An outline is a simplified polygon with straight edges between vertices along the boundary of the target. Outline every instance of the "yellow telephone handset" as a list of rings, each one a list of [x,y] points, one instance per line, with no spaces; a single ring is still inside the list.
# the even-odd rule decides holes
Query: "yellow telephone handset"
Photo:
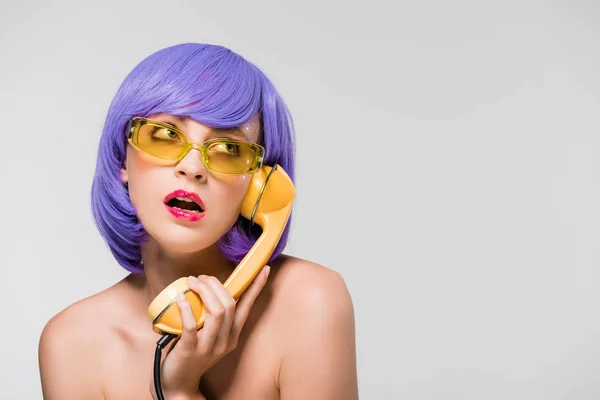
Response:
[[[223,285],[236,301],[240,297],[270,258],[281,237],[290,215],[295,195],[295,188],[288,174],[279,166],[264,166],[253,175],[241,207],[241,216],[256,223],[263,229],[261,235],[254,245],[238,265]],[[157,295],[148,308],[148,314],[153,324],[153,331],[162,334],[169,333],[179,336],[182,332],[182,324],[181,315],[175,301],[177,294],[184,293],[197,319],[197,330],[203,326],[205,315],[204,309],[200,297],[187,287],[187,277],[182,277],[172,283]]]

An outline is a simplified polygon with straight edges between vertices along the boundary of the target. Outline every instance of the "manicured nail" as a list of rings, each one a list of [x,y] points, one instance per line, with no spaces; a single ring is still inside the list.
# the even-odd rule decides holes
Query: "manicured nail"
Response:
[[[265,277],[268,277],[270,273],[270,266],[266,266],[265,273]]]

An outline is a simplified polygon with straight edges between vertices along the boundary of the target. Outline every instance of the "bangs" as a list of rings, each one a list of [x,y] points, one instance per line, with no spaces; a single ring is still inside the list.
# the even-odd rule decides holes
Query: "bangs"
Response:
[[[225,48],[213,47],[209,49],[194,47],[190,50],[183,46],[164,49],[152,55],[138,68],[133,70],[129,81],[132,104],[130,104],[131,110],[135,110],[137,115],[145,117],[160,113],[164,113],[180,117],[188,117],[206,125],[217,128],[228,128],[241,125],[249,120],[260,111],[262,81],[260,74],[255,67],[240,56]]]

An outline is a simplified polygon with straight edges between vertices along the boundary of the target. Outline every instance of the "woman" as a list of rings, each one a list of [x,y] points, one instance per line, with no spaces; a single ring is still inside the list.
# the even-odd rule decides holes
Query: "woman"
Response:
[[[198,330],[187,299],[176,299],[185,326],[180,338],[166,346],[161,367],[162,391],[166,400],[209,399],[358,399],[353,305],[345,283],[338,273],[311,262],[281,254],[288,237],[289,221],[270,260],[237,302],[222,285],[261,233],[239,213],[253,171],[203,152],[202,148],[223,152],[252,166],[278,164],[294,179],[294,142],[292,124],[286,106],[267,77],[252,64],[225,47],[200,44],[182,44],[160,50],[138,64],[121,85],[109,109],[100,144],[92,192],[93,211],[98,227],[116,259],[131,274],[110,288],[67,307],[48,322],[40,336],[39,357],[42,388],[45,400],[144,399],[156,398],[153,379],[153,358],[159,334],[154,332],[146,311],[151,302],[165,287],[180,277],[187,277],[187,286],[199,295],[207,310],[204,326]],[[197,145],[172,154],[156,146],[173,146],[173,140]]]

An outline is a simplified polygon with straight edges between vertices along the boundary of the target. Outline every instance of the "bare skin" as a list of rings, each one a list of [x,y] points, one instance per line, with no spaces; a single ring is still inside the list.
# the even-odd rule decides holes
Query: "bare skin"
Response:
[[[236,221],[249,180],[216,174],[206,168],[197,150],[192,150],[175,165],[162,165],[129,145],[125,164],[121,169],[121,181],[128,184],[129,196],[149,237],[141,246],[144,274],[139,276],[131,275],[104,291],[71,305],[50,320],[42,333],[39,348],[39,361],[44,400],[152,399],[154,350],[160,335],[154,332],[147,314],[147,307],[160,291],[179,277],[188,277],[188,286],[199,294],[208,311],[204,327],[196,332],[192,316],[179,341],[170,345],[163,360],[163,386],[166,400],[237,399],[304,399],[350,400],[358,398],[353,305],[346,286],[339,274],[322,266],[300,259],[282,256],[273,262],[268,280],[260,274],[236,304],[222,285],[235,267],[222,253],[216,242]],[[164,195],[178,189],[196,192],[202,197],[207,215],[199,222],[183,221],[174,217],[165,208]],[[242,135],[244,140],[255,142],[258,137],[258,122],[249,131],[223,132],[189,119],[182,119],[162,114],[154,118],[180,128],[194,143],[202,143],[211,138],[232,135]],[[179,304],[185,325],[185,303]]]
[[[295,258],[283,256],[273,263],[268,281],[254,304],[242,331],[237,348],[224,357],[202,376],[199,391],[208,399],[357,399],[357,392],[354,324],[352,303],[342,278],[336,273],[322,266]],[[155,346],[160,336],[152,331],[146,312],[148,301],[147,283],[143,277],[129,276],[103,292],[73,304],[49,321],[40,342],[40,363],[45,400],[93,399],[149,399]]]

